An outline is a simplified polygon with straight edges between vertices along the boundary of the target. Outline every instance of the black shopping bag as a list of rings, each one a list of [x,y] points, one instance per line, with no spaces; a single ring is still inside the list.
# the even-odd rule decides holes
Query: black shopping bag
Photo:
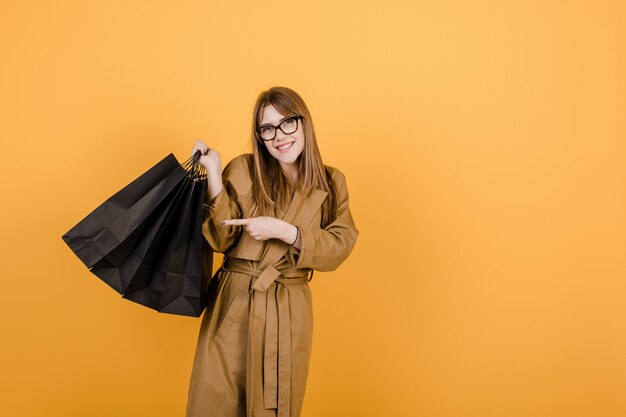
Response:
[[[130,236],[174,189],[186,175],[186,171],[178,162],[172,153],[157,164],[108,199],[61,237],[70,248],[89,269]]]
[[[171,154],[150,170],[109,199],[62,237],[68,245],[87,266],[93,262],[90,271],[100,278],[126,298],[162,312],[199,317],[206,306],[206,298],[212,271],[213,252],[201,234],[202,206],[206,191],[206,170],[196,162],[201,154],[197,153],[180,165]],[[156,270],[154,259],[163,263],[175,254],[180,258],[181,249],[186,255],[188,264],[182,276],[166,273],[169,265]],[[188,231],[175,240],[183,224],[187,224]],[[112,244],[112,239],[99,239],[101,235],[109,236],[114,235],[117,245]],[[165,269],[165,275],[156,273]],[[126,205],[118,204],[121,199]],[[98,250],[86,250],[94,247]],[[170,242],[178,242],[176,246]]]
[[[201,229],[203,216],[202,205],[206,188],[206,181],[189,180],[182,188],[182,197],[178,199],[153,241],[153,245],[142,260],[137,276],[129,285],[124,298],[149,306],[161,312],[195,316],[199,316],[206,304],[206,290],[212,267],[212,256],[210,265],[203,265],[210,258],[206,256],[207,251],[212,252],[202,235]]]
[[[207,302],[207,295],[204,289],[209,285],[206,278],[210,279],[210,275],[203,277],[203,250],[210,249],[202,234],[203,207],[206,191],[206,181],[195,181],[192,189],[191,208],[187,211],[183,227],[177,238],[175,247],[166,272],[163,288],[160,299],[159,310],[161,312],[178,314],[199,315]]]
[[[99,261],[89,270],[122,295],[125,292],[132,280],[136,278],[137,271],[143,259],[152,245],[157,232],[162,225],[173,204],[179,196],[182,184],[177,184],[177,186],[150,215],[139,227],[116,247]]]

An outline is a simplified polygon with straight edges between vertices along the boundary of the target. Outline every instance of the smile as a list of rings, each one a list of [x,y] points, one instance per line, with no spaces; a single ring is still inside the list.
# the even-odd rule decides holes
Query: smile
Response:
[[[290,142],[292,143],[287,144],[277,147],[278,150],[282,152],[284,152],[291,148],[294,142]]]

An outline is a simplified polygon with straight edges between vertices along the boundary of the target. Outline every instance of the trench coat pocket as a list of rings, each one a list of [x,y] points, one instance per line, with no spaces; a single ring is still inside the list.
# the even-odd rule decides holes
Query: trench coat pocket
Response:
[[[242,291],[238,291],[230,304],[226,313],[219,326],[215,336],[216,338],[224,340],[227,336],[230,329],[240,319],[242,310],[245,303],[248,299],[248,293]]]

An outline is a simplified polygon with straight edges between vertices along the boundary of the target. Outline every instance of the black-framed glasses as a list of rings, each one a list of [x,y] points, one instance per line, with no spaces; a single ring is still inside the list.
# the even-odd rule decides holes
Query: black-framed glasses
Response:
[[[276,133],[276,128],[278,128],[285,134],[291,134],[297,131],[299,125],[298,120],[304,117],[300,115],[296,115],[288,118],[282,121],[278,126],[269,125],[264,125],[257,129],[257,132],[263,141],[270,141],[275,139]]]

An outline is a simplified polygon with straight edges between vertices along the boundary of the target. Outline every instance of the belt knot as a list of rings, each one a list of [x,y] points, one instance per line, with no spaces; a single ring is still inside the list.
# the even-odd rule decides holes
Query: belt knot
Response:
[[[277,282],[284,285],[297,284],[308,282],[308,270],[305,274],[297,273],[285,275],[285,272],[280,271],[271,265],[262,270],[251,267],[244,262],[235,258],[224,256],[222,268],[226,270],[243,273],[257,277],[252,287],[252,290],[264,293],[273,282]]]

